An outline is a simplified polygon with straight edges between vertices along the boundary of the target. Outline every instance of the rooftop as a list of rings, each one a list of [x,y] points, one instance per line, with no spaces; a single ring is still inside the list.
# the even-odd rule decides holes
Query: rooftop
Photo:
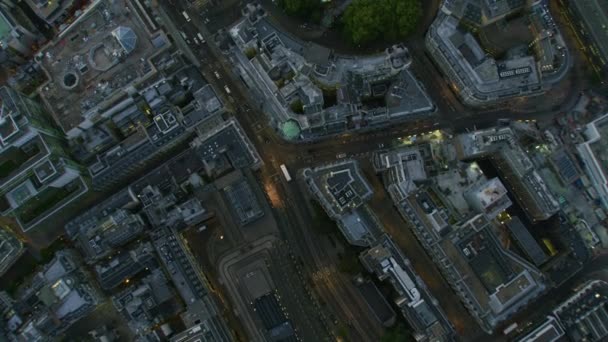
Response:
[[[3,228],[0,228],[0,275],[4,274],[19,258],[23,254],[25,250],[24,250],[22,242],[20,241],[8,231]]]
[[[41,50],[40,62],[50,78],[49,82],[40,88],[40,94],[51,110],[56,121],[66,133],[78,126],[101,104],[121,94],[126,86],[139,81],[145,76],[153,72],[148,63],[151,56],[158,53],[159,49],[154,48],[151,41],[153,35],[146,30],[145,24],[139,20],[139,15],[129,15],[124,9],[131,6],[130,2],[123,0],[112,3],[106,0],[101,0],[68,28],[62,32],[61,36]],[[132,7],[130,13],[137,12]]]
[[[410,261],[406,258],[388,235],[384,235],[379,239],[377,244],[362,253],[360,257],[363,263],[369,271],[374,273],[382,281],[388,279],[397,293],[399,297],[394,301],[417,333],[422,334],[428,341],[444,341],[449,340],[452,333],[451,325],[440,308],[434,304],[435,300],[426,289],[426,285],[422,281],[411,266]]]
[[[329,215],[334,219],[338,219],[347,212],[354,210],[365,202],[372,194],[372,190],[369,184],[360,173],[357,161],[353,160],[345,160],[338,162],[316,167],[313,169],[306,169],[304,173],[307,179],[309,185]]]
[[[522,249],[527,256],[532,262],[537,267],[543,264],[548,259],[548,255],[543,250],[518,217],[514,217],[505,224],[510,231],[515,240]]]
[[[502,321],[537,297],[545,288],[543,277],[539,271],[515,254],[503,248],[494,232],[493,223],[483,214],[479,214],[458,225],[450,225],[444,220],[446,227],[438,232],[436,223],[431,214],[436,212],[441,213],[445,212],[440,203],[436,203],[431,198],[438,198],[430,195],[422,187],[405,200],[397,203],[400,212],[413,226],[417,235],[424,243],[425,248],[431,250],[435,262],[440,265],[444,276],[459,280],[452,283],[457,293],[464,297],[468,308],[485,331],[492,331]]]
[[[213,170],[215,166],[219,166],[227,160],[231,167],[235,169],[240,169],[249,167],[256,168],[262,162],[255,148],[236,120],[231,119],[205,132],[192,142],[191,145],[195,152],[204,162],[209,171]]]
[[[231,183],[222,189],[234,213],[238,219],[240,225],[245,225],[251,223],[260,218],[265,214],[256,195],[245,177],[239,177],[241,178]]]
[[[63,17],[70,8],[74,5],[75,1],[73,0],[25,0],[28,4],[37,15],[48,23],[53,25],[63,24],[57,20]]]
[[[608,284],[601,280],[590,280],[573,295],[555,308],[553,312],[563,326],[569,338],[575,341],[582,341],[586,340],[595,341],[600,341],[605,339],[608,335]]]
[[[563,79],[569,68],[569,55],[563,39],[551,17],[547,5],[541,2],[528,5],[525,0],[509,0],[489,1],[469,0],[451,0],[444,2],[435,20],[427,33],[426,44],[432,55],[451,82],[452,86],[466,104],[476,106],[495,101],[503,101],[511,97],[536,95],[545,91],[552,85]],[[523,47],[527,45],[534,46],[536,55],[532,55]],[[486,29],[487,25],[495,23],[501,29],[495,30]],[[484,51],[495,51],[497,57],[493,57]],[[535,25],[527,25],[525,20],[531,20]],[[516,38],[520,36],[525,40],[524,44]],[[479,36],[486,46],[482,49]],[[473,31],[478,33],[478,38],[473,37]],[[468,31],[467,27],[474,27],[477,29]],[[510,32],[501,38],[502,32]],[[519,15],[518,19],[507,17]]]
[[[399,120],[430,113],[435,108],[431,100],[419,83],[407,69],[412,60],[403,44],[389,48],[382,54],[365,57],[336,55],[330,50],[311,43],[302,42],[283,32],[263,16],[254,21],[244,18],[231,28],[230,33],[240,49],[235,55],[240,65],[241,77],[257,95],[265,98],[264,109],[273,115],[277,128],[287,139],[312,139],[320,136],[384,124],[392,120]],[[245,57],[246,52],[259,47],[259,52],[251,58]]]

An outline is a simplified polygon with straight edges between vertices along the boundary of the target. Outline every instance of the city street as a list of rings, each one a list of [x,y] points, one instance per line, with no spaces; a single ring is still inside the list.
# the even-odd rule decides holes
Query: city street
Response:
[[[201,71],[217,90],[222,91],[227,85],[232,91],[223,97],[255,144],[265,163],[259,175],[262,184],[273,184],[281,208],[275,206],[282,233],[303,261],[307,272],[315,281],[315,292],[343,322],[347,322],[360,337],[366,340],[377,339],[382,330],[369,314],[359,299],[353,301],[352,291],[343,291],[348,281],[334,274],[335,268],[324,251],[318,250],[317,238],[310,228],[313,223],[304,203],[308,200],[301,194],[306,191],[294,181],[287,183],[280,177],[279,165],[284,164],[294,173],[303,167],[334,160],[338,154],[365,159],[380,146],[389,146],[400,137],[426,132],[436,129],[450,129],[457,132],[494,125],[498,118],[551,120],[556,111],[547,111],[531,114],[524,112],[513,112],[500,108],[473,112],[464,108],[423,51],[422,41],[412,42],[413,70],[423,83],[438,106],[437,118],[400,124],[381,131],[356,134],[349,133],[312,143],[302,144],[289,144],[282,140],[267,123],[265,115],[257,111],[255,103],[241,81],[236,76],[226,58],[213,42],[213,34],[207,30],[203,17],[190,12],[191,22],[187,24],[180,13],[184,8],[167,6],[165,10],[182,31],[189,37],[195,37],[200,31],[208,43],[198,45],[188,44],[201,66]],[[388,232],[397,238],[398,242],[442,305],[458,331],[476,336],[478,331],[476,324],[466,312],[451,290],[445,283],[430,259],[397,215],[376,178],[374,186],[378,199],[372,206],[386,223]],[[566,107],[574,105],[577,96],[570,96]],[[173,33],[177,40],[182,40],[180,34]]]
[[[152,2],[159,8],[161,22],[172,41],[199,70],[221,99],[230,115],[236,117],[260,155],[264,165],[254,175],[272,207],[266,215],[275,219],[278,231],[254,242],[248,240],[243,228],[226,215],[218,214],[212,223],[216,229],[204,236],[209,240],[227,239],[221,243],[189,246],[194,249],[209,248],[192,254],[206,254],[208,265],[214,262],[221,284],[212,281],[214,289],[223,289],[217,296],[223,300],[229,296],[232,300],[225,308],[234,309],[229,316],[232,321],[239,320],[238,333],[257,341],[265,334],[251,305],[239,299],[245,298],[237,269],[244,264],[265,263],[267,272],[274,282],[274,288],[297,330],[298,335],[303,341],[336,340],[341,336],[350,341],[379,341],[386,330],[374,315],[349,276],[338,269],[339,259],[331,249],[328,236],[321,235],[313,229],[317,222],[310,204],[311,199],[298,170],[345,158],[356,158],[374,191],[370,206],[436,298],[458,333],[476,341],[485,341],[498,338],[486,335],[465,308],[395,208],[380,179],[374,172],[370,160],[372,152],[401,144],[401,139],[437,130],[457,133],[494,126],[498,119],[535,120],[541,125],[552,121],[556,114],[568,111],[574,107],[586,85],[581,52],[574,48],[573,57],[576,70],[565,82],[545,96],[528,99],[518,99],[511,104],[475,109],[463,107],[456,94],[425,51],[424,32],[432,20],[440,0],[429,0],[425,5],[424,26],[406,42],[413,60],[411,70],[436,104],[437,113],[379,129],[356,132],[352,131],[314,141],[286,142],[270,124],[267,115],[259,110],[260,99],[255,99],[235,70],[235,65],[227,54],[219,48],[215,41],[217,31],[226,28],[240,17],[241,1],[229,0],[222,2],[216,7],[200,7],[192,5],[198,1],[164,1]],[[36,253],[63,233],[64,223],[87,207],[107,197],[108,192],[92,192],[81,203],[65,209],[60,217],[49,219],[46,227],[21,238]],[[298,37],[335,47],[337,53],[362,52],[342,41],[336,31],[326,32],[313,27],[302,31]],[[577,282],[573,280],[547,293],[540,304],[523,311],[516,319],[531,321],[539,318],[537,313],[553,304],[552,298],[564,298]],[[290,19],[276,7],[273,0],[261,0],[268,8],[273,21],[293,34],[301,28],[300,21]],[[218,191],[204,200],[210,202],[208,209],[216,213],[229,212]],[[602,253],[583,270],[583,277],[603,269],[608,256]],[[151,163],[150,168],[161,163],[175,152],[189,148],[186,142]],[[294,180],[286,180],[279,168],[284,164]],[[569,44],[576,44],[572,34],[564,34]],[[142,171],[125,182],[121,187],[146,173]],[[182,14],[188,12],[188,21]]]

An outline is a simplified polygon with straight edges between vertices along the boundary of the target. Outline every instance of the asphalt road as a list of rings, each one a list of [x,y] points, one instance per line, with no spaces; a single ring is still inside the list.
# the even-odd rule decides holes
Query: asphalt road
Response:
[[[257,111],[255,103],[241,82],[232,71],[232,65],[212,42],[212,33],[207,30],[204,18],[194,13],[189,12],[192,21],[187,23],[181,14],[182,8],[178,5],[166,8],[178,28],[191,38],[200,32],[208,39],[206,44],[197,45],[190,39],[190,48],[200,63],[202,72],[218,92],[223,92],[227,104],[233,111],[248,135],[252,139],[265,163],[260,173],[261,183],[275,185],[284,207],[276,210],[286,224],[282,227],[287,241],[291,241],[315,281],[316,291],[320,296],[342,320],[349,323],[361,338],[373,338],[374,323],[367,319],[365,314],[360,315],[358,306],[349,296],[348,291],[340,291],[344,286],[344,281],[333,275],[335,271],[324,253],[316,248],[315,237],[309,230],[312,220],[302,204],[302,190],[294,182],[287,184],[280,180],[279,164],[285,164],[293,172],[303,167],[334,160],[341,154],[351,157],[364,158],[381,146],[389,146],[400,137],[441,128],[458,132],[495,125],[498,118],[545,120],[549,121],[557,112],[566,110],[574,106],[577,96],[568,96],[565,102],[548,110],[536,112],[524,111],[514,112],[504,107],[497,107],[472,110],[462,106],[443,78],[424,51],[422,39],[411,42],[411,50],[414,61],[412,68],[438,106],[438,114],[428,119],[395,125],[381,131],[354,134],[350,133],[308,144],[289,144],[276,135],[273,129],[268,126],[264,114]],[[404,244],[406,254],[419,265],[423,277],[440,302],[449,307],[448,314],[458,330],[467,335],[477,329],[475,325],[456,300],[455,296],[438,275],[431,260],[417,243],[407,242],[409,246]],[[389,232],[403,238],[406,230],[398,229],[399,220],[390,219]],[[577,95],[581,84],[576,84],[571,90]],[[209,25],[215,29],[219,26],[213,20]],[[226,85],[232,90],[229,95],[224,90]],[[235,13],[229,8],[223,10],[229,13]],[[392,204],[381,202],[384,208]]]
[[[282,140],[267,124],[265,115],[256,110],[255,103],[241,82],[232,71],[233,66],[212,42],[212,33],[206,27],[212,27],[214,31],[226,23],[224,19],[209,15],[200,16],[195,12],[189,12],[191,21],[187,23],[181,13],[187,2],[177,1],[171,4],[161,1],[163,8],[173,23],[166,27],[178,45],[201,71],[205,77],[222,96],[226,104],[235,114],[248,136],[252,139],[265,163],[260,173],[262,184],[274,184],[279,190],[280,198],[288,205],[280,211],[288,223],[283,230],[293,241],[305,243],[296,243],[295,251],[301,256],[310,275],[316,279],[315,285],[322,298],[343,321],[348,322],[361,337],[372,337],[381,332],[369,318],[368,309],[361,314],[361,303],[350,295],[351,291],[347,288],[348,280],[336,275],[334,265],[327,259],[328,255],[314,245],[317,238],[310,230],[310,215],[301,203],[302,190],[293,182],[286,185],[280,178],[279,164],[286,164],[294,173],[298,169],[336,159],[339,153],[363,159],[380,146],[388,146],[400,137],[425,132],[436,129],[447,129],[457,132],[494,125],[498,118],[551,120],[556,113],[572,108],[582,83],[575,83],[566,102],[554,106],[554,110],[513,112],[503,107],[472,110],[462,106],[441,75],[424,52],[421,37],[412,39],[410,47],[414,60],[412,70],[425,86],[438,108],[437,115],[428,119],[394,125],[381,131],[358,133],[350,133],[309,144],[290,144]],[[442,280],[433,276],[424,276],[426,272],[434,272],[422,270],[423,278],[427,281],[434,294],[443,305],[445,298],[456,296],[449,290],[435,290],[439,288],[435,283]],[[410,247],[404,250],[407,256],[426,269],[433,263],[421,248]],[[208,42],[197,45],[193,39],[200,32]],[[232,17],[238,12],[229,6],[222,9]],[[404,234],[392,225],[388,230],[396,235]],[[176,30],[183,31],[188,38],[184,40]],[[231,89],[230,95],[225,90],[225,85]],[[206,16],[212,21],[205,25]],[[458,317],[450,317],[457,322]],[[397,226],[399,221],[393,221]]]

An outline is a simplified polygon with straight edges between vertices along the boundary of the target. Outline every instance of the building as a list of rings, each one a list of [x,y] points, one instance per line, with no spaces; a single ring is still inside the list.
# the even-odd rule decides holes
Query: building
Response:
[[[426,36],[426,47],[449,82],[464,104],[471,106],[483,106],[516,97],[539,95],[564,78],[570,66],[571,61],[564,41],[553,20],[545,3],[522,0],[509,1],[505,0],[492,1],[488,0],[479,1],[469,0],[446,0],[442,5]],[[521,10],[531,18],[533,25],[530,25],[531,39],[528,44],[535,47],[535,55],[529,55],[516,46],[506,51],[506,57],[498,59],[485,52],[479,41],[464,27],[471,27],[478,31],[510,15],[514,15]]]
[[[0,61],[5,66],[10,66],[11,64],[15,66],[24,64],[32,55],[35,47],[41,38],[42,38],[38,31],[20,7],[16,4],[9,2],[4,2],[0,1],[0,38]]]
[[[203,161],[205,173],[210,177],[215,178],[234,170],[249,168],[255,170],[259,168],[263,162],[254,146],[238,122],[233,118],[205,130],[200,130],[198,136],[190,144],[196,155]]]
[[[38,93],[49,109],[58,126],[67,136],[69,146],[75,158],[87,167],[94,189],[105,190],[123,184],[126,179],[141,171],[153,161],[165,157],[173,149],[192,137],[197,125],[223,112],[223,104],[198,70],[187,61],[154,19],[139,2],[99,0],[94,2],[41,51],[37,58],[49,80],[38,88]]]
[[[38,17],[47,23],[48,25],[58,27],[64,24],[69,17],[75,5],[79,1],[75,0],[25,0],[30,7]]]
[[[488,218],[492,219],[512,205],[512,203],[507,194],[507,190],[498,178],[493,178],[486,182],[478,184],[478,185],[471,188],[464,194],[465,198],[471,207],[477,211],[477,212],[485,214]]]
[[[461,299],[465,306],[484,330],[490,333],[501,323],[514,315],[545,291],[546,287],[544,277],[536,268],[520,257],[502,246],[493,230],[491,221],[483,214],[478,214],[466,221],[455,224],[449,224],[448,211],[437,204],[425,189],[421,188],[402,201],[396,203],[398,212],[410,223],[415,234],[441,271],[444,277]]]
[[[396,315],[393,309],[382,294],[374,282],[368,279],[364,279],[363,277],[357,277],[355,280],[355,284],[357,289],[364,299],[370,309],[374,315],[386,328],[394,325],[396,320]]]
[[[110,290],[114,289],[123,283],[128,284],[131,278],[135,277],[141,272],[157,268],[158,264],[154,255],[151,243],[140,243],[133,248],[112,257],[106,262],[97,263],[94,268],[99,282],[103,290]]]
[[[518,217],[513,217],[506,222],[505,225],[509,230],[512,237],[528,259],[537,267],[539,267],[550,258],[547,255]]]
[[[123,189],[90,208],[66,223],[65,228],[68,238],[75,241],[86,257],[95,260],[107,255],[113,248],[109,243],[119,245],[130,240],[129,233],[137,233],[140,218],[131,215],[137,214],[133,209],[138,205],[138,201],[132,197],[127,188]],[[129,225],[130,229],[117,229],[123,224]],[[106,241],[104,237],[108,236],[110,239]]]
[[[559,322],[555,317],[551,316],[547,316],[546,320],[532,331],[525,335],[517,339],[517,342],[550,342],[565,341],[565,333],[563,328]]]
[[[548,188],[532,161],[517,140],[516,133],[509,127],[501,127],[462,134],[456,137],[455,141],[458,157],[463,160],[473,160],[483,158],[487,158],[492,162],[499,172],[501,177],[507,181],[515,198],[532,221],[544,220],[554,215],[560,208],[558,201]]]
[[[587,138],[587,141],[577,146],[578,154],[584,162],[584,167],[595,192],[591,194],[593,198],[598,200],[603,208],[608,210],[608,178],[606,168],[608,160],[608,155],[606,155],[606,145],[608,137],[608,113],[588,124],[584,133]]]
[[[374,168],[377,173],[382,172],[385,184],[390,184],[387,189],[390,195],[395,197],[402,198],[406,197],[408,193],[416,189],[416,182],[427,180],[427,173],[425,165],[425,156],[421,153],[425,150],[418,148],[404,147],[406,148],[400,148],[390,151],[375,153],[373,158]]]
[[[352,246],[367,247],[360,255],[360,259],[367,269],[382,281],[387,280],[391,283],[398,295],[395,303],[414,331],[415,338],[419,341],[449,341],[453,339],[453,328],[436,301],[426,289],[424,282],[418,277],[408,260],[385,232],[381,223],[366,203],[372,196],[373,192],[366,179],[362,175],[356,160],[343,160],[335,163],[318,166],[312,169],[308,168],[302,171],[309,190],[321,204],[331,219],[335,221],[346,239]],[[373,308],[374,314],[385,317],[381,322],[391,319],[390,310],[383,309],[381,303]]]
[[[295,342],[299,340],[291,322],[286,316],[276,296],[272,293],[269,293],[255,299],[253,306],[262,323],[262,325],[267,332],[270,341],[276,341]]]
[[[313,139],[354,130],[364,130],[386,126],[394,122],[424,117],[435,111],[435,107],[421,85],[408,70],[411,60],[409,53],[402,44],[388,48],[384,54],[367,57],[340,56],[327,49],[316,44],[302,42],[283,32],[272,24],[265,16],[265,12],[261,7],[247,6],[243,11],[243,18],[229,30],[231,43],[237,47],[231,51],[237,62],[237,69],[242,79],[255,97],[260,99],[260,107],[269,114],[272,126],[287,140]]]
[[[42,105],[7,87],[1,87],[0,95],[0,214],[13,216],[24,231],[31,229],[62,208],[76,200],[88,191],[88,185],[81,173],[81,167],[71,159],[64,147],[63,135],[46,119],[47,114]]]
[[[3,228],[0,228],[0,276],[6,272],[21,256],[25,251],[23,244],[20,240],[8,231]]]
[[[357,208],[365,203],[372,195],[372,191],[371,187],[361,174],[357,160],[345,160],[317,167],[313,169],[305,169],[303,172],[312,193],[316,195],[328,215],[333,219],[338,219],[344,214]]]
[[[97,220],[86,221],[81,223],[74,237],[86,257],[87,263],[93,263],[111,253],[114,249],[123,245],[131,241],[141,234],[147,226],[140,215],[121,208],[113,210],[106,216]]]
[[[176,336],[172,337],[172,341],[196,341],[200,340],[207,341],[232,341],[232,337],[227,325],[222,316],[213,294],[209,290],[209,284],[181,239],[177,236],[176,232],[170,230],[165,227],[160,227],[152,233],[154,246],[165,268],[169,273],[175,288],[187,307],[186,315],[192,323],[190,328]],[[178,335],[186,338],[192,334],[196,336],[191,339],[179,339]]]
[[[606,340],[608,336],[608,284],[600,280],[592,280],[587,283],[571,297],[559,305],[553,310],[553,314],[559,321],[564,328],[569,339],[575,342],[597,342]]]
[[[374,273],[381,281],[389,281],[398,295],[394,302],[415,332],[414,336],[417,341],[450,341],[452,336],[452,329],[450,323],[437,302],[427,289],[426,285],[414,271],[410,261],[405,257],[389,236],[385,234],[379,239],[378,243],[360,255],[360,259],[370,273]]]
[[[309,189],[319,202],[330,218],[336,221],[343,234],[349,243],[360,246],[370,246],[381,233],[382,229],[378,220],[364,203],[372,197],[372,191],[371,187],[362,175],[356,160],[346,160],[317,167],[313,169],[304,169],[303,173]]]
[[[17,329],[16,334],[21,341],[40,341],[56,337],[72,325],[93,311],[100,302],[101,297],[88,275],[81,268],[73,251],[63,250],[56,253],[52,261],[45,265],[18,294],[17,301],[28,308],[21,308],[30,312],[29,318]]]
[[[221,189],[230,207],[233,214],[237,219],[237,223],[241,226],[244,226],[254,222],[264,216],[264,211],[261,204],[247,179],[241,174],[234,172],[225,177],[236,178],[236,179],[227,180],[229,183],[222,187]],[[220,178],[216,184],[219,185],[224,185]],[[229,177],[232,175],[237,176],[238,177]]]
[[[139,337],[144,337],[153,331],[156,326],[161,324],[176,314],[180,306],[176,305],[174,306],[170,305],[174,295],[161,269],[155,269],[152,273],[145,277],[139,282],[128,287],[112,297],[112,302],[114,306],[123,316],[127,320],[129,327],[134,334]]]

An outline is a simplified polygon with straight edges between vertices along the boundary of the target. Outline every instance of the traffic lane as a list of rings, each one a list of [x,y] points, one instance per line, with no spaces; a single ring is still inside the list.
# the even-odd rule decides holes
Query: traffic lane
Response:
[[[279,178],[283,186],[279,187],[285,202],[290,223],[288,227],[294,244],[304,252],[303,257],[310,265],[309,269],[317,294],[334,309],[338,317],[344,322],[348,322],[363,340],[376,340],[381,335],[372,333],[379,330],[370,327],[374,324],[369,322],[371,313],[367,310],[362,310],[354,306],[353,298],[344,291],[344,284],[336,282],[336,277],[323,277],[325,271],[330,269],[331,263],[328,256],[321,250],[317,248],[318,244],[310,230],[314,223],[308,213],[299,211],[299,208],[306,206],[295,204],[307,200],[302,197],[294,198],[302,195],[302,191],[297,188],[296,181],[286,183]]]
[[[328,276],[327,272],[322,272],[322,279],[327,282],[327,285],[337,299],[340,305],[344,308],[344,312],[352,319],[356,319],[356,327],[361,335],[367,338],[377,338],[382,334],[383,330],[376,319],[366,305],[362,305],[363,301],[361,294],[355,291],[347,291],[353,286],[347,278],[337,271],[336,266],[338,261],[331,257],[327,251],[321,248],[322,244],[320,237],[309,227],[313,227],[315,223],[309,207],[306,203],[312,199],[308,197],[306,187],[297,176],[297,179],[288,183],[281,178],[281,181],[291,195],[294,202],[301,204],[293,207],[295,210],[300,212],[300,216],[302,232],[305,236],[305,241],[310,244],[311,250],[321,258],[321,263],[318,265],[321,270],[328,270],[331,276]]]

